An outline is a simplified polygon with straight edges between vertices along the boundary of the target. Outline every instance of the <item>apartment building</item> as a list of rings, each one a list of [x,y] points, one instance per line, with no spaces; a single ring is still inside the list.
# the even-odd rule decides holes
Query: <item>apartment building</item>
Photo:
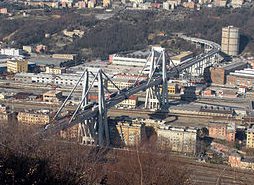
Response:
[[[4,105],[5,104],[0,104],[0,120],[1,122],[5,122],[5,123],[9,121],[10,119],[11,121],[12,116],[15,114],[10,112],[12,111],[9,110],[9,107]]]
[[[60,75],[60,74],[58,75],[42,73],[35,74],[33,73],[16,73],[14,77],[15,81],[19,82],[30,83],[34,83],[49,84],[61,86],[65,87],[67,86],[71,86],[73,87],[78,81],[81,75],[82,74],[65,74],[65,73]],[[96,87],[98,86],[98,82],[96,80],[93,85]],[[90,83],[92,81],[94,77],[91,74],[91,78],[89,78]],[[82,81],[80,81],[78,87],[82,87]],[[105,85],[107,84],[105,80]]]
[[[168,94],[175,94],[180,93],[178,84],[174,83],[168,83]]]
[[[249,169],[254,170],[254,158],[252,157],[241,157],[241,155],[237,153],[233,153],[231,154],[230,154],[228,158],[228,162],[231,167],[245,169]]]
[[[121,107],[126,108],[135,109],[137,106],[138,101],[138,97],[134,95],[132,96],[131,96],[127,99],[121,102],[117,105],[117,107]]]
[[[64,73],[66,70],[63,68],[52,66],[46,66],[45,69],[46,69],[45,73],[49,74],[53,74],[58,75]]]
[[[231,72],[227,77],[227,83],[228,85],[237,86],[243,86],[251,88],[254,86],[254,69],[246,68],[247,69],[239,70],[234,71],[236,72]]]
[[[9,48],[3,48],[0,50],[0,54],[2,55],[13,56],[18,57],[22,56],[23,53],[21,49]]]
[[[43,100],[44,102],[59,103],[61,100],[62,96],[62,92],[61,91],[51,90],[53,91],[49,91],[43,94]]]
[[[28,71],[28,61],[24,60],[10,60],[8,61],[7,62],[7,70],[8,72],[17,73],[22,73],[20,72],[27,73]]]
[[[79,124],[75,125],[67,129],[63,130],[60,131],[60,137],[64,139],[70,140],[74,140],[77,141],[78,139],[78,133],[79,125],[77,125]]]
[[[208,126],[209,134],[210,137],[219,139],[226,140],[229,142],[234,142],[235,140],[235,136],[236,132],[235,125],[234,123],[216,122],[210,122]]]
[[[254,125],[251,126],[251,127],[247,129],[247,134],[246,132],[247,137],[246,146],[248,148],[254,148]]]
[[[31,110],[29,111],[23,111],[19,112],[17,118],[19,123],[22,123],[30,125],[44,125],[49,123],[51,118],[51,114],[50,114],[49,110]]]
[[[197,129],[195,128],[186,128],[165,126],[161,126],[161,128],[157,130],[157,135],[158,139],[157,142],[158,146],[162,149],[169,149],[173,151],[186,153],[195,154],[196,152],[197,133]]]
[[[239,61],[235,61],[237,62],[233,62],[216,66],[210,68],[210,74],[212,83],[217,84],[223,85],[226,84],[227,80],[227,75],[228,75],[232,72],[246,68],[248,64],[246,63],[248,62]]]
[[[112,80],[115,85],[119,88],[122,89],[128,87],[129,87],[135,83],[138,84],[140,81],[148,79],[146,75],[141,75],[137,76],[139,75],[127,74],[123,74],[119,73],[121,74],[117,74],[113,76]],[[116,90],[116,87],[110,82],[108,82],[108,89],[112,89]],[[138,77],[138,81],[137,79]]]
[[[140,144],[144,138],[145,136],[145,129],[144,124],[140,123],[133,123],[135,122],[124,120],[126,121],[118,121],[116,125],[116,131],[118,131],[114,134],[115,136],[114,143],[118,145],[120,144],[122,146],[136,146]]]

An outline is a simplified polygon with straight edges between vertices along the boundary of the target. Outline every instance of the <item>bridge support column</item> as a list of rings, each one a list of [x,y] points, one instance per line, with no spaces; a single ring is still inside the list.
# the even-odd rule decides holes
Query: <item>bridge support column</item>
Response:
[[[93,123],[93,120],[86,120],[83,122],[79,123],[78,132],[78,139],[81,144],[92,145],[96,142],[95,141],[93,138],[92,131],[94,129],[89,126],[90,125]],[[86,69],[83,82],[82,98],[84,101],[82,102],[81,109],[84,109],[85,106],[88,105],[88,94],[87,92],[89,88],[89,73],[87,69]]]
[[[163,110],[167,110],[168,108],[168,87],[167,72],[166,63],[165,54],[165,50],[163,50],[162,53],[162,80],[163,78],[162,86],[161,101],[161,107]]]
[[[151,62],[149,76],[149,81],[148,83],[154,80],[154,75],[158,66],[159,63],[163,64],[162,65],[162,86],[158,85],[153,87],[154,88],[148,88],[146,91],[146,95],[145,108],[154,110],[161,109],[166,110],[168,106],[168,87],[167,72],[165,54],[165,49],[160,47],[153,47],[152,49]]]
[[[101,68],[98,73],[98,100],[99,110],[97,120],[99,128],[98,131],[98,145],[101,146],[107,146],[110,144],[109,133],[108,123],[107,116],[107,108],[105,102],[105,95],[104,90],[102,73]]]

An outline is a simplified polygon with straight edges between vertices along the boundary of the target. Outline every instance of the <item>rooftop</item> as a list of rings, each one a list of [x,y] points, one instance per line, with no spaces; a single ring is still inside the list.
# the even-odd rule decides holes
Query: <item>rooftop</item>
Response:
[[[239,76],[249,78],[254,78],[254,69],[246,68],[247,69],[239,70],[234,71],[236,72],[231,72],[230,75],[237,76]]]
[[[183,52],[182,52],[178,55],[171,57],[172,60],[179,60],[184,57],[189,56],[193,54],[193,52],[189,51],[185,51]]]
[[[243,66],[247,64],[248,63],[244,61],[236,60],[235,62],[227,63],[225,63],[227,64],[220,66],[226,70],[233,70],[238,67]]]
[[[27,109],[23,111],[18,112],[20,113],[24,113],[37,114],[45,114],[46,115],[51,114],[50,110],[48,109]]]
[[[67,61],[67,59],[63,59],[53,58],[51,56],[47,55],[39,55],[37,56],[33,56],[29,59],[27,60],[30,62],[34,63],[38,65],[49,65],[60,66],[60,64],[66,61]]]
[[[247,130],[247,132],[254,132],[254,125],[251,125]]]
[[[50,90],[52,91],[48,91],[42,95],[55,95],[63,92],[55,90]]]
[[[86,62],[85,63],[72,67],[70,67],[69,70],[73,70],[72,71],[77,73],[81,73],[86,69],[95,73],[99,70],[97,69],[102,69],[107,75],[112,76],[120,74],[131,74],[136,75],[140,73],[138,72],[142,70],[142,67],[132,67],[130,72],[130,66],[123,66],[111,64],[108,64],[107,62],[96,60],[92,60],[94,61]]]
[[[246,157],[248,156],[244,157],[240,160],[243,162],[254,163],[254,157],[250,156]]]
[[[149,57],[150,51],[151,50],[147,50],[143,51],[139,50],[140,51],[135,51],[131,53],[118,53],[113,55],[116,57],[124,57],[128,58],[143,59],[147,59],[148,55]]]
[[[168,125],[163,125],[159,128],[162,130],[167,130],[176,131],[185,132],[189,132],[196,133],[198,129],[194,127],[186,127],[182,126],[184,127],[177,126],[179,127],[175,127]]]

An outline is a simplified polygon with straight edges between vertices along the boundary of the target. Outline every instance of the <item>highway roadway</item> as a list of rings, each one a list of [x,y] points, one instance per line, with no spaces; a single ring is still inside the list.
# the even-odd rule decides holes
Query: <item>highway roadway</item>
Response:
[[[68,120],[64,121],[63,120],[50,125],[47,129],[42,131],[41,134],[45,136],[47,136],[50,134],[54,134],[58,132],[63,129],[69,128],[81,122],[82,121],[87,120],[96,116],[99,110],[99,106],[98,105],[91,108],[93,109],[87,110],[80,110],[75,116],[75,118],[70,124]],[[181,38],[201,43],[206,45],[210,47],[211,48],[208,52],[203,54],[200,58],[195,58],[187,63],[182,64],[168,70],[167,74],[167,78],[168,80],[176,76],[182,71],[187,68],[208,57],[212,56],[220,51],[220,47],[218,44],[208,41],[201,39],[194,38],[183,36],[181,36]],[[151,80],[146,81],[133,87],[128,88],[126,92],[122,90],[117,95],[109,100],[106,101],[106,106],[108,110],[132,95],[136,94],[139,92],[144,91],[149,88],[155,86],[162,84],[163,80],[161,76],[157,76]]]

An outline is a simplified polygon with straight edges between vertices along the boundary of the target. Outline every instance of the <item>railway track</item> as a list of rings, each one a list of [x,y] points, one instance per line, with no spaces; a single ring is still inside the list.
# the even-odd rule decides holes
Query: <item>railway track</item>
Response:
[[[148,110],[142,109],[111,109],[109,110],[109,114],[112,113],[122,113],[124,115],[132,114],[137,115],[137,110],[139,114],[145,114],[149,115],[150,114],[161,115],[174,116],[182,117],[197,118],[207,119],[211,120],[215,118],[220,119],[228,119],[228,117],[227,116],[223,117],[219,116],[215,116],[199,115],[192,114],[176,113],[170,113],[156,112]],[[234,118],[231,119],[234,120]]]
[[[227,165],[218,164],[202,163],[196,161],[194,157],[192,157],[180,156],[173,153],[169,153],[170,160],[174,163],[178,165],[183,167],[183,170],[187,170],[185,171],[190,174],[190,181],[192,184],[203,185],[253,185],[254,171],[237,169],[231,167]],[[122,152],[127,152],[134,153],[138,152],[136,150],[118,149],[114,149],[111,151]],[[164,154],[157,153],[151,154],[154,155],[162,155]]]

